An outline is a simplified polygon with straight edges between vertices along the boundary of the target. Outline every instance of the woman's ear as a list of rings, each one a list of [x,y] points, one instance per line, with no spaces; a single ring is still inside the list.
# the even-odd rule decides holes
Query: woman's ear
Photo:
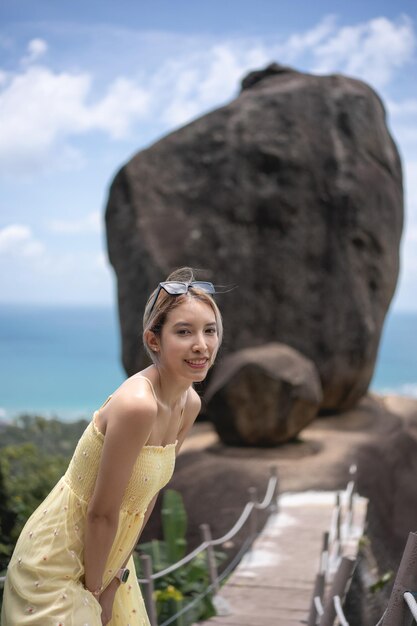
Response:
[[[160,348],[160,343],[159,339],[152,330],[148,330],[145,334],[145,340],[147,345],[151,352],[158,353]]]

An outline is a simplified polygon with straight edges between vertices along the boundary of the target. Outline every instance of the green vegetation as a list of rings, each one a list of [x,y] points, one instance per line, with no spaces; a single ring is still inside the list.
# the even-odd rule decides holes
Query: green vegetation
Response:
[[[80,436],[88,423],[83,420],[73,423],[64,423],[55,419],[49,420],[39,416],[21,415],[12,423],[1,427],[0,464],[0,574],[3,574],[17,539],[28,517],[44,499],[65,471],[72,453]]]
[[[370,585],[369,589],[371,593],[375,593],[381,591],[392,579],[394,575],[394,571],[386,571],[374,584]]]
[[[158,618],[158,623],[162,623],[205,592],[210,583],[207,567],[205,552],[200,554],[184,566],[165,576],[155,581],[155,596]],[[155,540],[139,545],[139,553],[151,556],[154,573],[161,571],[185,556],[186,550],[186,541],[185,536],[187,523],[185,510],[182,499],[179,493],[172,490],[166,490],[163,497],[162,512],[163,541]],[[208,619],[216,614],[212,601],[212,594],[207,594],[195,603],[194,607],[172,622],[175,626],[189,626],[199,620]],[[144,575],[137,557],[136,566],[140,578]],[[216,552],[216,561],[221,562],[224,557],[224,553]]]
[[[39,416],[22,415],[11,424],[0,426],[0,575],[4,575],[16,541],[27,519],[45,498],[65,471],[78,441],[88,422],[83,420],[73,423],[60,422],[56,419],[48,420]],[[163,622],[205,591],[210,584],[204,552],[185,566],[165,577],[158,579],[155,594],[159,623]],[[160,571],[183,557],[186,551],[186,536],[187,519],[181,496],[176,491],[166,490],[164,494],[162,510],[163,540],[139,545],[140,552],[150,554],[153,560],[154,571]],[[195,604],[194,608],[172,623],[177,626],[187,626],[200,619],[207,619],[215,614],[211,596],[207,595]],[[223,560],[223,553],[216,553],[217,561]],[[140,576],[140,564],[136,556],[137,570]],[[0,588],[0,611],[2,593]]]

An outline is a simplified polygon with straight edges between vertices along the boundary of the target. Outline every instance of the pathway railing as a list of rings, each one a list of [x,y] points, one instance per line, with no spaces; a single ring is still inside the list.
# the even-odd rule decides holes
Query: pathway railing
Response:
[[[185,565],[202,552],[206,550],[210,584],[205,591],[164,622],[159,626],[167,626],[172,623],[187,612],[208,593],[218,594],[221,580],[228,575],[249,548],[258,533],[258,511],[268,509],[270,514],[277,510],[277,501],[278,481],[276,467],[270,467],[270,476],[264,497],[261,502],[257,502],[257,490],[253,487],[249,488],[249,499],[237,521],[229,531],[217,539],[212,538],[209,524],[202,524],[200,528],[202,543],[181,560],[158,572],[153,573],[152,558],[148,555],[140,556],[144,578],[139,578],[138,582],[143,585],[145,603],[151,626],[158,626],[154,596],[154,581],[167,575]],[[219,577],[215,558],[214,548],[231,540],[242,528],[249,519],[250,527],[249,535],[239,552]],[[219,596],[215,597],[215,605],[219,614],[223,608],[226,613],[227,609]]]
[[[152,558],[148,555],[142,555],[140,559],[144,578],[138,578],[138,582],[143,585],[145,604],[151,626],[158,626],[156,607],[154,596],[154,582],[187,564],[199,554],[206,550],[206,554],[210,583],[202,594],[192,600],[184,607],[159,626],[167,626],[192,609],[197,602],[210,593],[215,594],[214,603],[219,614],[227,612],[227,606],[218,594],[220,587],[220,583],[236,566],[253,542],[259,531],[258,511],[267,510],[269,514],[276,512],[278,487],[277,468],[272,465],[264,498],[261,502],[257,502],[257,490],[253,487],[248,489],[249,499],[237,521],[229,531],[217,539],[212,538],[209,524],[202,524],[200,528],[202,543],[181,560],[158,572],[153,572]],[[242,528],[249,519],[249,536],[243,543],[239,551],[220,575],[218,574],[214,548],[231,540]],[[0,577],[0,584],[4,583],[6,577]]]
[[[416,600],[417,582],[417,534],[410,531],[400,564],[388,604],[387,608],[377,626],[410,626],[417,621],[417,604]]]
[[[355,484],[356,466],[351,466],[350,470],[351,478],[344,492],[339,492],[336,496],[336,500],[331,523],[330,531],[323,534],[322,548],[319,563],[319,568],[316,578],[307,622],[308,626],[332,626],[337,616],[340,626],[349,626],[342,607],[343,601],[347,592],[354,569],[357,560],[343,554],[349,541],[356,537],[357,531],[354,524],[355,508]],[[326,584],[331,582],[329,593],[325,594]]]

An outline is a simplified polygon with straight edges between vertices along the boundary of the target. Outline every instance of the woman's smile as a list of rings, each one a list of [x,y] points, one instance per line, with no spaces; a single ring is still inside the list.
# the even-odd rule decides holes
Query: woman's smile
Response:
[[[194,369],[204,369],[204,368],[208,363],[208,358],[200,358],[198,359],[186,359],[185,361],[188,365]]]

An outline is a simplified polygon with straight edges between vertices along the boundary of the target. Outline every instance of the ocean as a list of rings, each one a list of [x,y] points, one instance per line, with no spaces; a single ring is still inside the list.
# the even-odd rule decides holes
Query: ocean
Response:
[[[81,418],[89,419],[92,413],[125,378],[120,359],[120,342],[116,309],[93,307],[60,307],[0,305],[0,420],[7,420],[20,413],[36,413],[69,421]],[[417,397],[417,313],[390,312],[386,320],[371,390],[382,393],[392,393]],[[140,320],[138,320],[138,341],[140,337]]]

